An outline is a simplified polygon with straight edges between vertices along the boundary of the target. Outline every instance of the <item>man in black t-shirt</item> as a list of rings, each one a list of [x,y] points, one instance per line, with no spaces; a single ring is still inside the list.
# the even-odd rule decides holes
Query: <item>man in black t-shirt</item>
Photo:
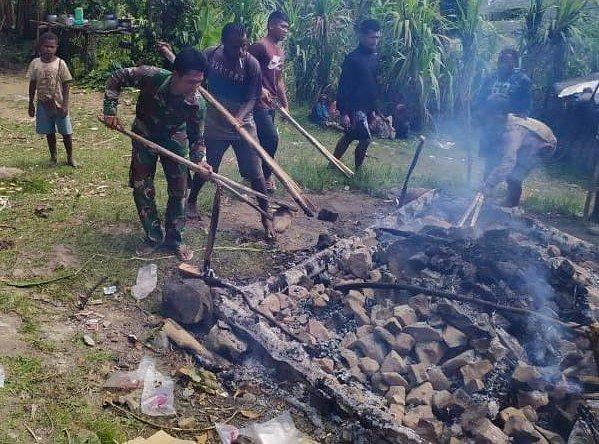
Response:
[[[345,129],[345,133],[337,143],[334,154],[339,159],[344,155],[352,141],[359,140],[355,152],[355,168],[360,168],[364,161],[371,138],[369,124],[372,120],[376,112],[379,93],[379,87],[377,79],[378,69],[378,55],[376,51],[381,34],[379,21],[371,19],[362,21],[358,29],[359,45],[355,50],[347,55],[344,61],[338,87],[337,104],[341,117],[341,121]]]

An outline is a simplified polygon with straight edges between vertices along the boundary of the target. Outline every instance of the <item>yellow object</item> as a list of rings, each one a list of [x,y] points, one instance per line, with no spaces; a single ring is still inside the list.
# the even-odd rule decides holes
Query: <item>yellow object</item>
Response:
[[[186,440],[180,439],[173,437],[167,433],[162,430],[160,430],[150,437],[148,438],[138,437],[123,444],[195,444],[195,442],[190,440]]]

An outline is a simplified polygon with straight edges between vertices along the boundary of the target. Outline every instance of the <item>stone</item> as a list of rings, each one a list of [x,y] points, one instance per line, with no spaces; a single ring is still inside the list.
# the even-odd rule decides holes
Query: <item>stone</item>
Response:
[[[353,348],[356,344],[358,339],[355,333],[353,332],[348,332],[340,342],[340,346],[344,348]]]
[[[520,410],[530,422],[535,423],[538,421],[538,416],[535,410],[529,405],[522,407]]]
[[[463,347],[467,345],[468,339],[466,335],[462,332],[456,328],[448,324],[444,329],[442,334],[444,343],[446,344],[449,349],[458,349]]]
[[[368,379],[367,377],[358,366],[354,366],[350,367],[350,373],[354,379],[355,379],[363,384],[367,383]]]
[[[185,417],[187,418],[182,418],[178,419],[177,424],[179,428],[186,429],[192,429],[196,427],[197,423],[196,419],[192,417]]]
[[[535,410],[546,405],[548,405],[549,401],[548,394],[537,390],[529,391],[524,391],[520,390],[517,394],[518,407],[523,407],[529,405]]]
[[[402,329],[402,327],[398,320],[394,317],[393,317],[384,321],[383,326],[388,332],[394,335],[397,335],[401,333]]]
[[[428,381],[428,376],[427,371],[428,365],[423,363],[413,364],[408,367],[408,377],[411,383],[415,385],[418,385]]]
[[[442,339],[441,335],[439,331],[431,327],[425,322],[418,322],[404,327],[403,332],[412,336],[416,343],[420,342],[441,341]]]
[[[333,373],[334,369],[334,361],[329,358],[325,357],[323,358],[316,358],[313,360],[315,364],[319,366],[321,369],[330,374]]]
[[[395,349],[396,347],[395,342],[396,344],[396,339],[394,335],[381,326],[378,326],[374,328],[374,334],[376,338],[382,341],[388,345],[391,349]]]
[[[487,360],[481,360],[466,365],[460,368],[460,371],[462,375],[464,384],[467,390],[472,393],[482,390],[484,388],[484,384],[483,380],[485,376],[493,367],[491,362]]]
[[[455,375],[461,367],[470,363],[475,360],[475,354],[473,350],[468,350],[452,358],[447,360],[441,365],[441,369],[443,370],[446,375],[451,376]]]
[[[316,247],[318,251],[323,250],[332,246],[335,242],[335,238],[327,233],[320,233],[317,240]],[[328,267],[329,271],[332,271],[331,268],[334,268],[330,266]],[[333,273],[331,274],[335,274],[337,273]]]
[[[422,294],[420,294],[411,297],[408,301],[408,305],[413,308],[418,316],[423,319],[427,319],[431,316],[433,305],[430,297]]]
[[[201,279],[186,279],[181,282],[174,280],[169,281],[163,288],[162,301],[162,314],[166,317],[168,317],[183,325],[191,325],[199,323],[211,317],[213,308],[212,301],[212,295],[209,287]]]
[[[396,352],[393,349],[384,359],[381,365],[381,372],[390,372],[405,373],[407,370],[406,364],[404,362],[403,358]]]
[[[374,327],[371,325],[362,325],[356,329],[356,335],[358,339],[359,339],[374,332]]]
[[[413,308],[408,305],[398,305],[400,306],[395,306],[393,310],[393,314],[398,321],[401,325],[403,327],[416,323],[418,320],[417,316]]]
[[[385,381],[383,376],[379,371],[371,376],[371,384],[375,391],[382,395],[386,393],[389,388],[389,386]]]
[[[347,300],[355,300],[359,302],[363,309],[366,299],[366,297],[364,293],[360,291],[356,290],[350,290],[347,295]]]
[[[398,373],[394,372],[385,372],[383,373],[382,374],[382,378],[384,382],[390,386],[398,386],[409,387],[409,384],[403,376]]]
[[[402,423],[405,412],[405,405],[403,405],[392,403],[389,407],[389,412],[392,416],[394,419],[396,423],[400,424]]]
[[[410,335],[403,332],[397,335],[396,334],[395,350],[399,353],[403,355],[410,353],[415,343],[414,338]]]
[[[514,407],[508,407],[504,409],[498,414],[501,420],[505,425],[510,418],[515,417],[521,417],[527,419],[527,418],[523,411]]]
[[[265,297],[265,298],[260,304],[261,306],[265,306],[270,312],[270,313],[275,314],[281,311],[281,305],[279,297],[275,294],[270,294]]]
[[[495,334],[493,328],[491,327],[488,315],[485,313],[465,311],[466,309],[454,302],[448,301],[443,301],[438,303],[437,311],[442,314],[444,321],[458,329],[471,338],[492,338]]]
[[[449,390],[451,386],[451,382],[444,373],[439,367],[433,365],[427,368],[426,372],[428,380],[432,385],[435,390]]]
[[[355,276],[359,278],[366,278],[373,264],[371,255],[369,251],[365,248],[353,252],[345,259],[344,263],[346,270]]]
[[[287,295],[283,293],[278,293],[277,296],[279,300],[280,309],[283,310],[294,307],[295,306],[295,302]]]
[[[555,245],[552,244],[548,245],[546,250],[548,255],[551,257],[559,257],[561,256],[561,252],[559,248]]]
[[[320,342],[326,342],[332,339],[332,335],[330,331],[319,321],[315,319],[310,319],[308,322],[308,333],[312,335],[314,338]]]
[[[208,334],[205,338],[205,343],[208,348],[217,353],[222,354],[235,360],[239,359],[242,354],[246,352],[247,348],[247,343],[236,336],[229,325],[222,321],[218,321],[210,330]]]
[[[359,362],[359,358],[357,354],[353,351],[349,349],[345,348],[344,348],[340,350],[340,355],[346,363],[348,367],[352,368],[350,367],[358,366]]]
[[[14,167],[10,167],[0,166],[0,180],[6,181],[7,180],[11,180],[16,178],[24,174],[24,170]]]
[[[387,347],[382,343],[375,338],[373,334],[370,334],[358,339],[357,344],[358,347],[362,352],[364,356],[369,357],[373,359],[379,363],[383,362],[384,358],[388,353]]]
[[[541,373],[537,367],[527,364],[523,361],[519,361],[512,375],[512,379],[518,383],[522,385],[526,385],[533,389],[544,389],[545,383],[542,377]]]
[[[390,386],[389,389],[385,395],[385,397],[390,404],[405,405],[406,393],[406,386]]]
[[[421,418],[418,422],[417,426],[414,430],[419,436],[430,442],[441,442],[441,438],[443,434],[444,426],[442,422],[436,419],[432,418]]]
[[[495,361],[499,361],[506,357],[509,351],[501,342],[498,337],[494,337],[491,341],[490,345],[488,349],[488,353]]]
[[[364,357],[359,359],[359,366],[362,371],[366,374],[368,375],[372,375],[378,371],[380,367],[379,363],[375,360],[371,358],[367,357]]]
[[[419,405],[409,409],[405,413],[403,419],[403,423],[406,427],[414,429],[416,428],[420,419],[435,419],[430,405],[424,405]]]
[[[452,393],[447,390],[443,390],[439,391],[435,391],[431,399],[431,404],[434,412],[440,412],[442,416],[446,416],[450,406],[453,404],[453,397]]]
[[[391,308],[386,307],[380,304],[376,304],[371,309],[371,318],[372,322],[379,321],[383,322],[387,319],[393,316],[393,312]]]
[[[511,416],[505,424],[503,430],[505,434],[512,438],[516,443],[528,443],[540,441],[541,437],[530,422],[523,416]]]
[[[551,444],[565,444],[566,441],[558,434],[552,431],[542,428],[537,425],[533,426],[535,427],[536,431],[540,433],[547,442]]]
[[[298,300],[304,299],[308,298],[309,294],[309,292],[305,287],[298,285],[290,285],[288,289],[288,295],[293,299],[297,301]]]
[[[472,434],[477,444],[509,444],[509,437],[503,433],[503,431],[496,426],[487,418],[483,417],[478,419],[468,426],[467,430]]]
[[[430,382],[426,382],[410,390],[410,391],[406,397],[406,403],[409,405],[431,404],[432,397],[434,393],[434,390]]]
[[[369,271],[368,280],[371,282],[380,282],[382,278],[382,274],[380,270],[376,269]]]
[[[329,296],[325,294],[320,294],[316,295],[312,295],[312,305],[317,308],[323,308],[327,306],[330,300]]]
[[[436,364],[440,362],[443,356],[445,349],[443,343],[435,341],[429,342],[420,342],[415,345],[415,351],[418,358],[420,362],[430,364]]]
[[[363,306],[363,303],[358,300],[353,298],[346,299],[346,303],[358,325],[362,326],[363,325],[369,325],[371,322],[371,320]]]

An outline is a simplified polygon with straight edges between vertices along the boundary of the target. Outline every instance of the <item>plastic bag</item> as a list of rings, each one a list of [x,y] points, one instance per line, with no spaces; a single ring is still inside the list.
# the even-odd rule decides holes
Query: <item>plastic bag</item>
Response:
[[[157,284],[157,266],[152,263],[140,268],[137,275],[136,284],[131,287],[131,292],[133,297],[137,300],[141,300],[145,298],[156,288]]]
[[[3,388],[5,384],[5,371],[3,366],[1,364],[0,367],[0,388]]]
[[[216,424],[216,430],[223,444],[232,444],[236,442],[239,437],[246,437],[251,439],[253,443],[260,444],[299,444],[303,441],[301,435],[294,423],[288,410],[278,416],[268,421],[261,423],[254,423],[241,429],[238,429],[232,426],[224,424]]]
[[[176,412],[174,408],[174,381],[170,378],[161,374],[160,372],[156,371],[154,367],[150,367],[145,373],[143,389],[141,397],[141,411],[150,416],[163,416],[174,415]]]
[[[104,384],[104,388],[111,388],[123,390],[131,390],[142,387],[146,372],[150,369],[154,370],[155,362],[153,358],[146,356],[141,361],[137,369],[133,371],[125,372],[117,372],[110,375],[108,379]]]

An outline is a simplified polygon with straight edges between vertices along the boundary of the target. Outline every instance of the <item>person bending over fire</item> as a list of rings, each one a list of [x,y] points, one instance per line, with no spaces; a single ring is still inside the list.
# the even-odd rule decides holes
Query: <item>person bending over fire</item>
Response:
[[[501,182],[505,181],[507,186],[507,195],[503,207],[518,207],[521,198],[523,182],[531,171],[540,163],[543,158],[549,158],[554,154],[557,143],[556,137],[548,126],[538,120],[528,117],[520,117],[514,114],[508,113],[508,102],[504,97],[493,96],[488,99],[492,104],[488,109],[485,119],[490,126],[496,130],[496,139],[498,143],[493,151],[484,156],[485,164],[484,177],[481,189],[482,193],[487,195]]]

